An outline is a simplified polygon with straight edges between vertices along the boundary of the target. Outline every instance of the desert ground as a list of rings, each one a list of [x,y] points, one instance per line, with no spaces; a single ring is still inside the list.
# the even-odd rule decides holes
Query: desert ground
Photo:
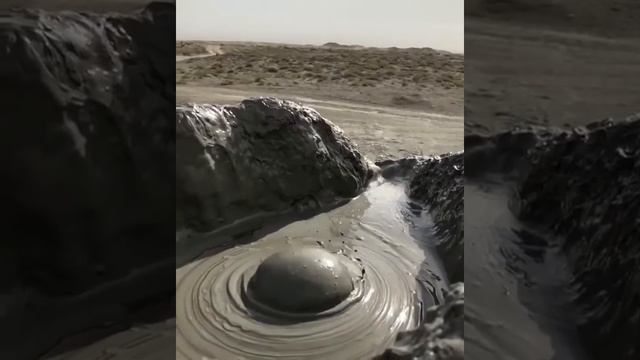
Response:
[[[465,133],[488,133],[508,129],[520,125],[580,126],[590,122],[611,118],[617,120],[640,111],[640,88],[633,83],[640,76],[640,29],[637,25],[640,20],[640,3],[628,0],[608,1],[587,1],[565,0],[540,2],[529,0],[477,0],[466,2],[465,44],[466,52],[471,55],[465,60],[468,71],[465,86]]]
[[[234,104],[248,97],[261,96],[274,96],[297,101],[312,107],[344,130],[366,156],[373,160],[459,151],[463,149],[463,108],[464,64],[463,55],[425,48],[370,48],[329,43],[322,46],[229,42],[178,41],[176,45],[177,103],[199,102],[221,104]]]

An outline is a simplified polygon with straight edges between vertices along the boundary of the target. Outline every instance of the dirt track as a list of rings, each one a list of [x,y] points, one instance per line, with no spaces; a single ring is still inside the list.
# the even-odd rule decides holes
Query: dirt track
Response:
[[[339,126],[357,144],[364,155],[373,160],[424,154],[438,154],[453,151],[460,151],[463,147],[463,119],[459,116],[452,116],[357,103],[315,99],[273,91],[266,92],[262,89],[237,90],[213,87],[189,86],[177,86],[177,103],[196,102],[226,104],[235,104],[248,97],[269,95],[298,101],[315,109],[325,117]]]
[[[177,60],[177,103],[197,102],[223,104],[235,104],[248,97],[273,96],[294,100],[313,107],[322,115],[341,127],[367,157],[373,160],[420,155],[439,154],[463,149],[462,83],[464,75],[462,55],[427,49],[387,49],[331,44],[317,46],[230,42],[196,42],[180,41],[176,44]]]
[[[640,87],[633,84],[640,76],[640,41],[605,38],[591,35],[545,30],[540,27],[525,28],[507,24],[491,23],[480,20],[468,20],[466,24],[466,51],[473,55],[466,59],[467,74],[465,86],[465,128],[466,132],[487,133],[521,124],[556,125],[583,125],[590,122],[611,117],[617,119],[640,111]]]
[[[640,2],[633,0],[469,0],[465,2],[465,49],[470,56],[466,59],[467,75],[465,86],[465,131],[470,132],[491,132],[521,124],[531,124],[572,127],[607,118],[619,119],[640,111],[640,88],[635,84],[640,76]]]

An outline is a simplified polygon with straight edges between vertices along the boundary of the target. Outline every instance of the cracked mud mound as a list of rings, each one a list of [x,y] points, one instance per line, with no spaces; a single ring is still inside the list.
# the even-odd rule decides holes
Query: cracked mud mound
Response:
[[[126,325],[139,305],[151,298],[171,300],[169,282],[161,280],[173,277],[174,249],[172,236],[174,185],[174,133],[173,112],[175,95],[173,45],[175,10],[174,5],[154,3],[140,13],[128,15],[110,14],[82,14],[71,12],[16,11],[0,18],[0,105],[3,121],[0,130],[5,186],[0,194],[6,215],[3,222],[6,235],[0,246],[0,300],[0,358],[30,359],[42,354],[64,337],[108,322]]]
[[[338,128],[312,109],[292,102],[269,98],[244,100],[239,106],[189,105],[178,107],[176,112],[177,162],[176,174],[177,192],[176,228],[186,228],[198,231],[211,231],[261,213],[281,212],[292,208],[307,209],[333,204],[336,200],[354,197],[363,191],[372,175],[368,162]]]
[[[640,250],[635,241],[637,234],[640,174],[639,161],[640,120],[630,119],[621,123],[602,122],[569,131],[533,129],[501,134],[488,138],[476,136],[467,138],[467,173],[465,221],[468,237],[465,247],[467,286],[474,302],[467,302],[469,319],[464,322],[469,342],[466,355],[470,359],[499,358],[529,358],[530,354],[549,359],[637,359],[638,317],[638,287],[635,278]]]

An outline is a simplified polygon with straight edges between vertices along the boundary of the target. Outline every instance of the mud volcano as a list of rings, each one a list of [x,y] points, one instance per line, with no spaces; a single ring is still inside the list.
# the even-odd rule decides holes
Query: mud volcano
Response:
[[[399,333],[417,328],[443,303],[448,283],[445,267],[438,255],[438,247],[443,241],[435,227],[432,213],[407,196],[416,165],[427,161],[412,159],[381,164],[381,170],[362,157],[340,130],[313,110],[288,101],[260,97],[245,101],[238,106],[193,105],[179,107],[177,120],[179,129],[178,153],[183,162],[178,164],[181,199],[178,204],[182,227],[178,231],[178,250],[184,264],[176,270],[177,290],[177,355],[178,359],[211,358],[246,358],[365,359],[377,356],[394,343]]]
[[[499,134],[492,137],[468,137],[465,222],[467,237],[465,245],[467,286],[473,300],[467,303],[468,318],[464,323],[468,342],[466,357],[472,359],[498,358],[539,359],[636,359],[639,354],[637,339],[640,334],[637,273],[639,268],[638,219],[640,199],[640,122],[636,117],[619,123],[602,122],[571,130],[529,129]]]
[[[344,301],[354,289],[354,280],[357,276],[361,276],[360,271],[354,272],[345,264],[345,260],[323,249],[315,248],[295,248],[273,254],[260,264],[249,283],[249,293],[263,305],[282,312],[299,313],[315,313],[325,311]]]

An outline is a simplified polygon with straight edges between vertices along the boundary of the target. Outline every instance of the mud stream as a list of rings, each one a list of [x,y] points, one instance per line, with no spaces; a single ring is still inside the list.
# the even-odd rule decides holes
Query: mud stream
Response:
[[[407,199],[403,182],[382,181],[372,185],[365,193],[344,205],[306,219],[291,223],[255,241],[202,257],[177,269],[176,275],[177,289],[177,359],[273,359],[366,359],[382,353],[393,341],[398,332],[413,328],[420,324],[424,309],[438,302],[447,283],[446,276],[434,249],[436,241],[430,217]],[[247,300],[248,281],[262,262],[273,253],[301,246],[322,248],[343,258],[355,286],[348,298],[336,306],[321,312],[280,316],[262,311]],[[215,234],[199,240],[216,243]],[[293,296],[297,290],[284,288]]]
[[[518,203],[515,187],[506,177],[497,175],[468,181],[465,186],[465,284],[469,295],[465,307],[465,335],[466,343],[465,358],[475,360],[501,359],[538,360],[581,360],[589,358],[579,343],[577,329],[579,315],[573,302],[576,297],[576,290],[572,285],[572,276],[566,259],[560,251],[560,239],[555,239],[544,232],[517,221]]]

